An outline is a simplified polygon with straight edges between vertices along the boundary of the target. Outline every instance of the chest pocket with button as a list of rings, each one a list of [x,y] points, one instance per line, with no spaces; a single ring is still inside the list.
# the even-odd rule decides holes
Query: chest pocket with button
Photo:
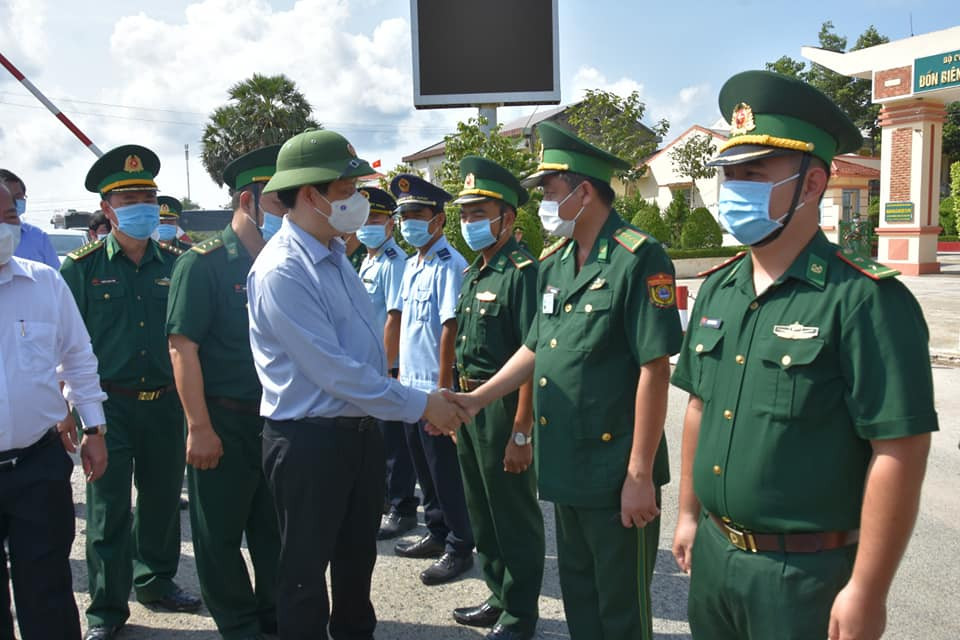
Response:
[[[106,284],[88,285],[87,290],[87,297],[89,301],[88,312],[94,318],[117,319],[117,314],[122,312],[125,299],[127,295],[123,284],[119,282]]]
[[[821,338],[797,339],[786,339],[775,336],[758,337],[752,356],[759,359],[760,368],[757,372],[751,404],[758,413],[771,415],[778,422],[807,421],[829,411],[835,411],[842,397],[843,389],[840,367],[836,357]]]
[[[613,291],[608,290],[585,291],[579,299],[575,302],[571,320],[572,326],[570,348],[579,351],[593,351],[607,343],[610,337]]]
[[[413,292],[413,312],[416,319],[421,322],[427,322],[430,320],[432,308],[432,290],[429,285],[415,288]]]
[[[26,372],[52,374],[58,363],[56,344],[56,328],[54,324],[27,320],[23,322],[17,321],[14,326],[19,364],[19,368]]]
[[[698,396],[705,401],[709,400],[717,383],[717,371],[721,360],[723,333],[722,329],[704,328],[696,328],[688,343],[688,348],[691,352],[691,359],[694,364],[694,373],[693,378]]]

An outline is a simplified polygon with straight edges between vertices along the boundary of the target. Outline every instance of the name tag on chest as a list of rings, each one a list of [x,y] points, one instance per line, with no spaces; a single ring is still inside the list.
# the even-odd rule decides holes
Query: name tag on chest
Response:
[[[542,296],[542,314],[551,315],[555,313],[558,290],[557,288],[548,286]]]

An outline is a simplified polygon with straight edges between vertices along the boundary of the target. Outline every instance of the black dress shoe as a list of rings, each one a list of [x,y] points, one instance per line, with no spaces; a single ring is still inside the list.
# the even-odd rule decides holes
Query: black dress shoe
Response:
[[[515,628],[508,626],[498,624],[485,636],[486,640],[530,640],[535,635],[531,632],[523,632]]]
[[[417,518],[415,515],[411,516],[402,516],[396,512],[392,512],[383,516],[377,538],[379,540],[385,540],[394,538],[404,533],[413,529],[417,526]]]
[[[427,569],[421,573],[420,577],[423,584],[430,586],[445,583],[454,579],[468,570],[473,566],[473,557],[472,553],[468,555],[457,555],[447,552],[442,555],[436,562]]]
[[[152,607],[163,609],[172,612],[185,612],[190,613],[198,611],[202,605],[201,599],[193,596],[180,588],[175,586],[174,590],[159,599],[148,601],[138,599],[142,604]]]
[[[84,636],[84,640],[111,640],[116,637],[117,634],[123,625],[96,625],[89,628]]]
[[[394,548],[395,554],[402,557],[415,558],[438,558],[443,555],[445,548],[445,542],[434,539],[429,533],[413,543],[397,543]]]
[[[478,606],[458,608],[453,610],[453,617],[457,623],[468,626],[483,627],[491,627],[496,624],[503,610],[492,606],[486,602]]]

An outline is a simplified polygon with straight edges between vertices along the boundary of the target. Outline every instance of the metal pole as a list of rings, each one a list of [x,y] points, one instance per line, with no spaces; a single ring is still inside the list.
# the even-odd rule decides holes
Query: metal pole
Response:
[[[187,198],[192,201],[190,187],[189,164],[189,144],[184,144],[185,156],[186,176],[187,194]]]
[[[103,155],[102,151],[65,115],[30,82],[6,57],[0,54],[0,63],[22,84],[95,155],[99,157]]]
[[[494,128],[497,126],[497,104],[482,104],[478,106],[478,115],[481,119],[486,118],[486,123],[481,125],[481,130],[485,135],[489,137]]]

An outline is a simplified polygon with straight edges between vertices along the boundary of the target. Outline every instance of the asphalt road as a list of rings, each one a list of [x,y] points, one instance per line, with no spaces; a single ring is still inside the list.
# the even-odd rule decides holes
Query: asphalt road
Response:
[[[890,640],[955,640],[960,637],[960,455],[960,368],[935,367],[934,373],[941,430],[934,437],[920,515],[914,535],[890,595],[888,632],[884,637]],[[481,632],[455,625],[450,616],[452,607],[479,604],[487,596],[477,568],[454,584],[425,588],[417,576],[430,562],[397,558],[392,552],[392,542],[382,542],[374,579],[373,599],[380,621],[376,636],[381,640],[457,640],[483,637]],[[669,551],[676,514],[676,481],[665,488],[661,541],[653,587],[656,639],[677,640],[690,637],[685,615],[688,578],[678,570]],[[122,639],[212,640],[219,637],[209,614],[189,615],[157,613],[131,601],[131,617]],[[541,623],[536,637],[546,639],[568,638],[557,577],[555,537],[550,504],[543,504],[548,535],[546,568],[541,598]],[[77,519],[77,535],[71,558],[74,574],[74,588],[81,613],[89,601],[86,592],[86,567],[84,559],[84,489],[80,472],[73,473]],[[678,478],[680,429],[686,394],[671,387],[667,425],[674,478]],[[188,516],[182,514],[183,551],[178,582],[190,591],[198,592]]]

